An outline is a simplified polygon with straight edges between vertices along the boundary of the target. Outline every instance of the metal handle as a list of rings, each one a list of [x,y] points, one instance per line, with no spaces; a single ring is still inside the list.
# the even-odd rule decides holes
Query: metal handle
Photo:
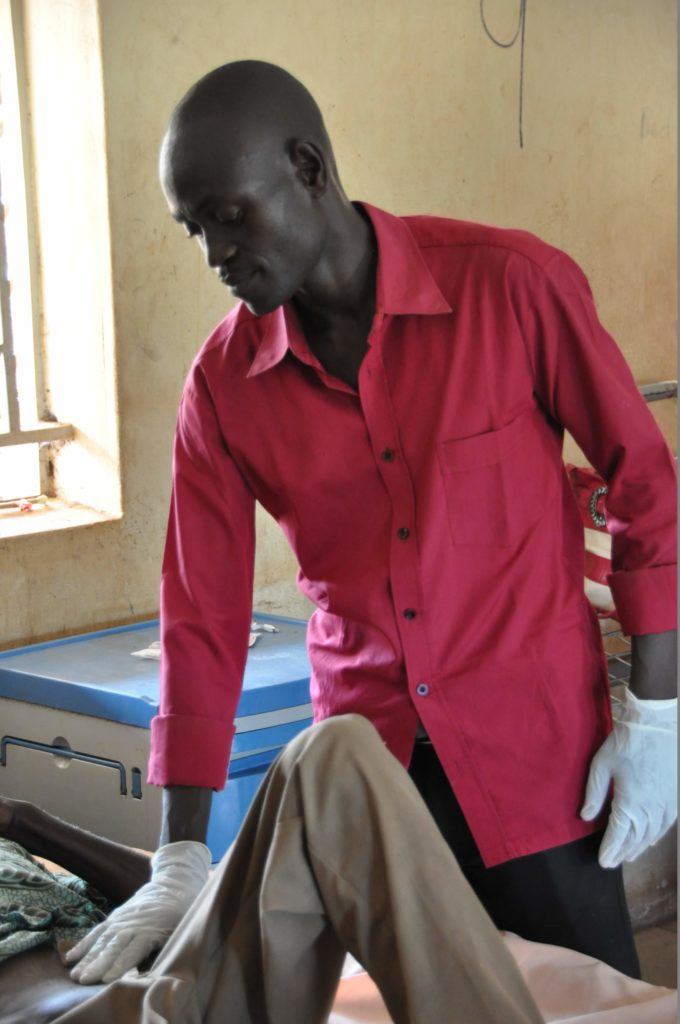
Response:
[[[124,766],[121,762],[107,759],[57,746],[44,744],[11,736],[4,736],[0,742],[0,766],[6,766],[6,750],[9,745],[14,745],[58,756],[86,762],[117,770],[120,778],[120,794],[124,796],[127,794],[126,777],[126,771]]]

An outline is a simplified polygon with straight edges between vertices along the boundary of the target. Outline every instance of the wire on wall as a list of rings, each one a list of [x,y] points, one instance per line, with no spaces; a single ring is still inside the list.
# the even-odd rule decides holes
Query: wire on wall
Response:
[[[519,146],[523,149],[523,108],[524,74],[525,34],[527,0],[519,0],[519,12],[517,28],[511,40],[505,42],[496,38],[491,31],[487,23],[484,10],[485,0],[480,0],[480,14],[483,27],[487,36],[496,46],[506,49],[513,48],[519,36],[520,40],[520,62],[519,95],[518,127],[519,135]]]

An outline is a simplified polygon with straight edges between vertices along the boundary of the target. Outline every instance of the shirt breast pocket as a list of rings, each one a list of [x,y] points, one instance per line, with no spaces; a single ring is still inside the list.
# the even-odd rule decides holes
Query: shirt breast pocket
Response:
[[[548,429],[545,420],[537,409],[530,409],[499,429],[469,437],[443,440],[437,443],[437,453],[444,489],[451,536],[454,544],[513,547],[542,514],[547,499],[556,488],[557,475],[550,461],[546,443],[540,431]]]

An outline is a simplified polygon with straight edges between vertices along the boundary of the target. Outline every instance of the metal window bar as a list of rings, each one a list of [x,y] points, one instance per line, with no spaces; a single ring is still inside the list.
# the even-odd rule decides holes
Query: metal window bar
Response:
[[[672,397],[677,397],[677,380],[670,380],[668,381],[656,382],[640,386],[639,390],[648,403],[655,401]]]
[[[11,300],[11,285],[6,234],[7,203],[2,184],[2,167],[0,167],[0,365],[4,371],[5,393],[0,402],[0,409],[4,404],[7,411],[6,421],[0,428],[0,447],[54,441],[73,437],[74,431],[71,425],[52,421],[48,418],[22,425],[21,414],[21,397],[17,383],[17,363],[13,332]],[[10,34],[14,35],[16,8],[12,4],[9,8],[3,8],[3,30],[9,30]],[[0,119],[3,127],[7,110],[2,108],[6,102],[4,83],[0,99]],[[41,379],[41,367],[36,365],[36,387]]]
[[[5,397],[8,419],[8,429],[0,433],[0,447],[12,445],[51,441],[71,438],[74,432],[72,425],[55,422],[41,421],[29,428],[22,428],[20,416],[20,408],[16,377],[16,358],[14,352],[10,300],[10,286],[4,225],[6,212],[2,194],[2,172],[0,167],[0,357],[3,361],[6,393]]]
[[[14,436],[21,431],[19,402],[16,381],[16,361],[13,350],[10,308],[10,287],[4,225],[5,225],[6,211],[2,189],[2,170],[0,166],[0,322],[1,326],[0,339],[0,355],[3,359],[6,390],[7,421],[9,432],[1,436]]]

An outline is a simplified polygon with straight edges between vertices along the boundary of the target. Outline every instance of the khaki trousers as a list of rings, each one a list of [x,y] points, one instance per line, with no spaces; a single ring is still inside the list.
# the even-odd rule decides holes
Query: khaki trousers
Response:
[[[384,746],[373,726],[360,716],[335,717],[304,731],[286,747],[265,777],[237,839],[156,960],[152,969],[139,977],[125,977],[58,1019],[64,1024],[323,1024],[330,1012],[346,949],[365,966],[380,990],[395,1024],[541,1024],[542,1020],[510,954],[459,869],[410,778]]]

